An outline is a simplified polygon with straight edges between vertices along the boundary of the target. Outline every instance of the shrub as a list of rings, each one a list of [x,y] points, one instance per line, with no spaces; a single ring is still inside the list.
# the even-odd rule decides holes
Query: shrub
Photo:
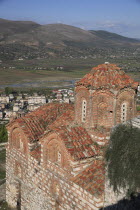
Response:
[[[110,181],[110,183],[113,187],[114,191],[119,191],[120,188],[127,189],[129,190],[129,195],[133,192],[137,192],[138,189],[140,189],[140,129],[136,128],[137,127],[132,127],[132,125],[118,125],[113,131],[111,135],[110,142],[110,143],[106,151],[106,157],[108,172],[108,177]]]

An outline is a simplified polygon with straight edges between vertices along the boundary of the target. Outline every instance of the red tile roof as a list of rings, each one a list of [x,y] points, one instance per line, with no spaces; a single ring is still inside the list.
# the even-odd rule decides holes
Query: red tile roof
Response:
[[[93,141],[90,136],[87,132],[86,129],[80,126],[73,127],[67,126],[61,126],[59,127],[53,128],[53,132],[57,132],[60,137],[64,143],[67,149],[67,150],[73,158],[75,160],[83,159],[91,157],[94,157],[100,154],[100,147],[94,142]]]
[[[98,196],[103,194],[104,190],[104,184],[105,166],[103,162],[104,161],[99,160],[95,160],[95,162],[90,165],[90,166],[85,169],[80,173],[71,179],[72,181],[90,193],[95,196]]]
[[[74,109],[73,105],[67,104],[48,104],[42,107],[41,107],[35,111],[28,114],[24,117],[17,119],[11,123],[10,124],[14,124],[12,123],[17,122],[23,130],[27,137],[30,142],[37,141],[35,140],[40,140],[41,137],[43,137],[45,131],[45,135],[49,132],[54,132],[58,134],[63,141],[67,149],[67,150],[73,158],[75,160],[77,160],[96,156],[98,155],[100,150],[98,146],[94,143],[90,136],[87,132],[86,129],[80,126],[74,126]],[[34,158],[39,159],[40,155],[40,150],[36,150],[31,152],[31,156],[36,157]]]
[[[136,82],[129,76],[127,74],[114,64],[109,64],[103,64],[99,65],[96,67],[92,68],[91,72],[87,74],[78,82],[77,81],[77,86],[82,85],[88,88],[95,89],[105,88],[109,89],[110,88],[121,89],[127,87],[131,87],[135,89],[137,88],[138,84],[138,82]]]
[[[56,119],[53,123],[49,124],[45,131],[45,135],[46,135],[51,132],[54,133],[54,132],[59,135],[59,136],[64,143],[67,149],[67,150],[73,158],[75,160],[77,160],[95,156],[99,155],[100,150],[99,146],[96,145],[98,144],[95,144],[86,130],[86,129],[80,126],[76,126],[74,123],[74,109],[69,109],[57,118]],[[40,139],[43,140],[43,139],[44,138]]]
[[[28,114],[24,117],[19,118],[13,121],[9,124],[9,126],[13,125],[15,122],[19,124],[19,125],[23,130],[27,137],[30,142],[34,141],[35,140],[39,140],[40,138],[44,133],[49,125],[50,125],[58,118],[64,113],[67,111],[71,111],[75,109],[74,108],[73,105],[69,104],[49,104],[42,106],[33,112],[32,112]]]

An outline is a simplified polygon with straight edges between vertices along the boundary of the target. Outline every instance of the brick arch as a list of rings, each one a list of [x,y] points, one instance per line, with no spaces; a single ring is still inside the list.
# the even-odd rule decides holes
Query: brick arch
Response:
[[[10,145],[10,147],[13,147],[19,150],[25,154],[28,152],[28,142],[24,133],[19,127],[14,127],[11,132],[10,135],[9,141]]]
[[[61,153],[61,148],[59,143],[56,139],[52,139],[47,145],[47,159],[52,161],[53,162],[59,162],[58,159],[58,153],[60,153],[61,155],[62,151]]]
[[[10,146],[14,147],[19,149],[20,148],[20,144],[19,139],[20,138],[19,135],[19,130],[21,129],[17,128],[14,128],[11,133],[11,134],[10,138],[11,136],[10,141]]]
[[[129,94],[130,97],[130,95],[133,96],[135,95],[135,90],[131,88],[123,88],[125,89],[121,89],[120,92],[119,90],[116,96],[117,98],[121,95],[125,93]]]
[[[117,96],[116,107],[116,123],[122,123],[122,105],[125,104],[126,104],[127,109],[126,114],[125,121],[129,120],[135,116],[135,112],[136,110],[134,97],[135,93],[134,91],[130,89],[131,90],[127,89],[129,90],[124,90],[120,92]]]
[[[60,166],[61,167],[70,168],[69,161],[69,156],[63,143],[60,137],[56,134],[50,134],[50,136],[46,137],[46,138],[43,144],[43,158],[44,166],[47,165],[48,161],[50,161]]]
[[[97,107],[98,115],[98,123],[97,124],[101,126],[104,126],[105,125],[107,120],[108,120],[108,107],[107,103],[103,102],[99,103]]]
[[[128,109],[129,105],[127,101],[123,101],[120,106],[122,107],[120,107],[121,109],[120,108],[121,116],[121,123],[125,123],[127,119],[127,117]]]
[[[108,91],[98,91],[94,93],[93,92],[92,113],[92,123],[94,127],[99,126],[107,127],[111,127],[113,126],[114,108],[114,94]]]
[[[88,112],[89,108],[88,110],[90,98],[90,94],[88,89],[84,87],[79,87],[74,91],[76,91],[75,102],[75,119],[78,123],[82,123],[80,122],[84,123],[88,118],[88,114],[89,114]],[[85,120],[83,120],[84,116],[83,118],[83,101],[87,102],[86,103],[86,116]]]
[[[115,96],[113,92],[112,94],[112,92],[108,90],[106,90],[102,91],[104,90],[99,90],[92,93],[93,100],[95,103],[108,102],[111,100],[115,99]]]

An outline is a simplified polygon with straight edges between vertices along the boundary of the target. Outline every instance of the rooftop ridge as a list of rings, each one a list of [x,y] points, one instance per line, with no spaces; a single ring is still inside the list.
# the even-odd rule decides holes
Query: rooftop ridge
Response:
[[[101,64],[96,67],[93,67],[92,70],[118,70],[122,71],[120,67],[119,67],[115,64],[107,63],[103,63],[105,64]]]

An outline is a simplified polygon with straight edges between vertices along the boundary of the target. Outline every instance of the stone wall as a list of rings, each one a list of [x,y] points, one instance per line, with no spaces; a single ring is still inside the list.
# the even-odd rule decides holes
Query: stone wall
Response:
[[[9,205],[13,207],[17,206],[17,201],[20,205],[21,202],[21,210],[33,210],[38,209],[36,210],[68,209],[73,209],[80,210],[85,209],[89,210],[98,209],[103,206],[103,197],[96,197],[92,195],[74,183],[69,180],[70,175],[66,173],[63,169],[49,161],[47,163],[47,167],[45,168],[43,167],[43,163],[41,163],[29,155],[29,154],[25,156],[20,150],[16,150],[15,148],[11,148],[7,147],[7,159],[6,170],[7,174],[6,187],[6,199]]]

